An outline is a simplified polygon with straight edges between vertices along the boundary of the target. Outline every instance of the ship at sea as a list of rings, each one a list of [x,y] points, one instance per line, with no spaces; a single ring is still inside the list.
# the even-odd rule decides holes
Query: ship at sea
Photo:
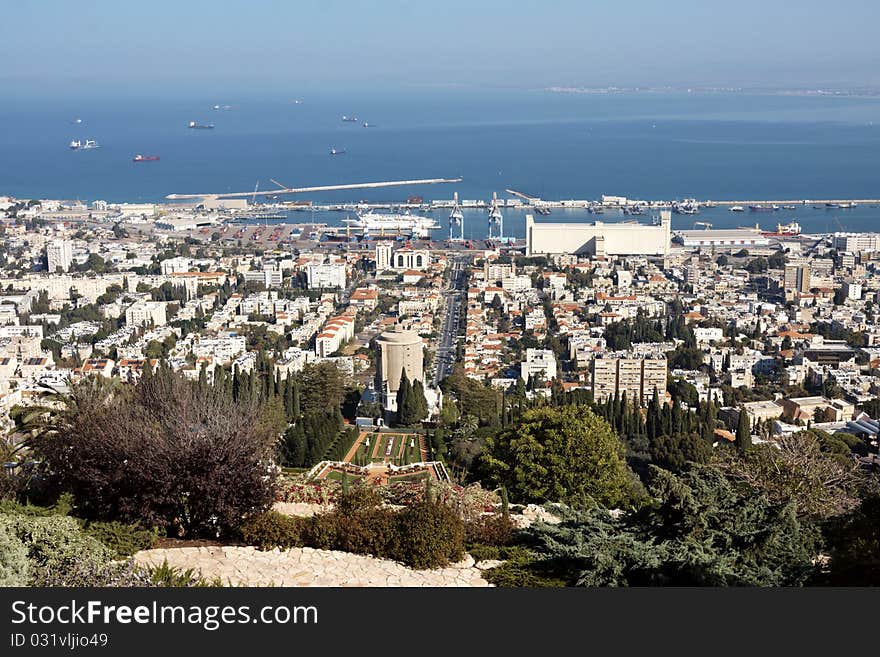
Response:
[[[70,149],[75,150],[87,150],[99,148],[99,144],[94,140],[90,140],[88,139],[83,141],[81,140],[75,140],[71,141],[69,145]]]
[[[144,162],[159,161],[161,157],[154,155],[144,155],[138,154],[133,157],[133,162]]]
[[[777,228],[775,232],[764,232],[761,234],[765,236],[788,237],[793,237],[801,234],[802,229],[799,223],[795,221],[793,221],[786,224],[777,224]]]
[[[691,198],[692,199],[685,199],[680,202],[676,202],[672,204],[672,209],[674,213],[681,214],[691,215],[699,213],[699,204],[696,200]]]
[[[436,230],[441,228],[434,218],[407,214],[383,214],[371,212],[357,215],[356,219],[347,218],[342,222],[350,227],[360,229],[367,234],[392,235],[398,234],[411,236],[417,238],[429,238],[432,230]]]
[[[190,121],[188,124],[188,128],[193,129],[214,129],[214,124],[200,124],[195,121]]]
[[[345,149],[341,149],[331,148],[330,151],[330,155],[338,155],[345,154],[346,150]]]
[[[358,117],[343,115],[341,119],[344,122],[358,122]]]

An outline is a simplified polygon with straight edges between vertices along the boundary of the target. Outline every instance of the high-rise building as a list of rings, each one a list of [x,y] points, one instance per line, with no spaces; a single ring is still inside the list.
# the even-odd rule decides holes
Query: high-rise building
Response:
[[[68,272],[72,263],[72,242],[65,240],[53,240],[47,244],[46,248],[47,258],[47,268],[50,273],[57,273],[59,266],[61,271]]]
[[[411,382],[418,380],[424,383],[423,364],[423,340],[416,332],[404,330],[398,326],[382,334],[375,340],[380,353],[377,364],[377,389],[382,392],[383,405],[386,410],[396,412],[396,397],[402,374],[405,370],[407,378]]]
[[[616,352],[597,355],[593,362],[593,396],[596,401],[603,402],[608,398],[616,395],[622,396],[625,391],[628,402],[638,398],[640,404],[648,404],[656,389],[661,396],[666,391],[667,377],[667,361],[666,356],[646,355],[624,352]]]
[[[393,246],[391,242],[377,242],[375,249],[376,271],[380,272],[392,269],[392,250]]]
[[[791,263],[786,265],[784,276],[784,287],[786,298],[791,298],[795,292],[804,293],[808,293],[811,287],[811,272],[809,264],[799,263]]]

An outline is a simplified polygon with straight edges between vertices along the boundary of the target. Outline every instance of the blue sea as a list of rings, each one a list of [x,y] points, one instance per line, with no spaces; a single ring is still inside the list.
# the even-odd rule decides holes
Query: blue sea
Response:
[[[584,94],[430,87],[384,93],[346,94],[337,92],[251,97],[79,97],[6,97],[0,105],[0,196],[141,202],[163,200],[166,194],[238,191],[272,188],[271,178],[293,187],[402,179],[463,177],[459,184],[313,194],[305,198],[318,202],[401,201],[410,195],[447,200],[455,190],[462,199],[487,199],[508,187],[548,199],[594,199],[609,194],[645,199],[761,200],[768,199],[880,198],[880,99],[696,93]],[[717,207],[696,217],[674,216],[674,228],[690,228],[695,219],[710,221],[718,228],[760,222],[766,229],[797,218],[806,232],[880,230],[880,208],[864,205],[848,210],[801,207],[791,212],[734,214]],[[485,236],[485,212],[466,213],[467,236]],[[522,236],[525,216],[519,211],[505,214],[505,233]],[[70,151],[71,139],[96,139],[102,147],[91,151]],[[555,211],[550,220],[586,218],[585,214]],[[160,162],[132,163],[136,153],[161,156]],[[189,120],[217,125],[213,130],[188,130]],[[316,212],[314,220],[334,224],[340,217]],[[358,123],[342,123],[341,115],[357,115]],[[345,155],[330,156],[330,148],[345,149]]]

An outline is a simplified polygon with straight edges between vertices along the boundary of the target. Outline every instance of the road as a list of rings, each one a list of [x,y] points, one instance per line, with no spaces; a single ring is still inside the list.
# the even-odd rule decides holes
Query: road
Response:
[[[460,308],[464,298],[464,286],[467,280],[465,273],[468,257],[457,256],[452,261],[450,274],[449,285],[444,292],[445,300],[445,313],[433,365],[433,386],[435,387],[445,378],[451,374],[454,368],[457,349],[457,344],[460,328]]]

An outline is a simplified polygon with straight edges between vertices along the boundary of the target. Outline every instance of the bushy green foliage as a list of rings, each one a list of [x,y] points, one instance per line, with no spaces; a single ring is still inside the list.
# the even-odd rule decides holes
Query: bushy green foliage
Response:
[[[85,533],[100,541],[104,545],[113,552],[115,558],[122,558],[134,555],[137,551],[153,548],[158,543],[159,533],[154,529],[145,529],[137,525],[126,524],[115,521],[109,522],[94,522],[86,524],[84,528]]]
[[[397,541],[398,558],[416,568],[437,568],[458,561],[464,556],[464,526],[462,520],[446,505],[425,500],[411,506],[400,512]]]
[[[223,583],[218,577],[210,580],[203,578],[200,573],[194,569],[180,569],[169,565],[166,560],[159,566],[155,566],[146,569],[146,574],[150,586],[165,587],[222,587]]]
[[[303,523],[301,519],[289,516],[271,510],[262,514],[252,517],[243,524],[240,530],[242,540],[249,545],[253,545],[261,549],[268,550],[276,547],[286,549],[302,545],[302,537]]]
[[[337,550],[397,560],[416,568],[435,568],[459,560],[464,553],[464,524],[459,515],[447,504],[435,501],[419,500],[401,511],[381,505],[382,498],[378,491],[370,486],[358,485],[340,494],[333,511],[304,518],[291,518],[275,512],[265,513],[246,522],[240,530],[244,541],[261,549],[283,548],[306,546],[318,549]]]
[[[653,463],[673,472],[678,472],[685,468],[688,462],[703,464],[708,462],[712,456],[712,446],[710,442],[698,434],[690,433],[686,434],[661,435],[650,443],[650,455]]]
[[[22,541],[6,527],[0,524],[0,587],[27,586],[30,567],[27,549]]]
[[[700,586],[788,586],[805,584],[814,572],[812,560],[817,550],[817,534],[811,527],[800,524],[792,504],[776,504],[752,490],[738,490],[716,469],[705,466],[693,466],[679,476],[654,467],[650,491],[655,503],[617,520],[599,505],[568,514],[559,525],[537,523],[525,530],[526,542],[535,555],[534,562],[520,564],[527,572],[550,573],[571,585],[590,586],[677,585]]]
[[[608,423],[586,407],[564,406],[536,408],[525,412],[516,425],[505,429],[495,437],[488,439],[481,460],[481,466],[491,484],[505,486],[513,500],[519,502],[561,502],[574,506],[585,504],[591,497],[611,506],[627,503],[631,492],[623,445]]]
[[[835,586],[880,586],[880,496],[873,495],[864,499],[859,507],[846,515],[836,518],[830,522],[827,531],[830,559],[827,572],[819,579],[823,583]]]
[[[472,545],[503,546],[509,545],[514,541],[516,530],[508,515],[487,514],[465,522],[465,539],[468,546]]]
[[[50,577],[64,580],[63,573],[72,568],[87,567],[97,567],[110,561],[113,553],[97,540],[85,534],[76,520],[68,516],[39,516],[7,515],[0,515],[0,530],[16,538],[24,546],[30,566],[30,577],[36,581]]]

